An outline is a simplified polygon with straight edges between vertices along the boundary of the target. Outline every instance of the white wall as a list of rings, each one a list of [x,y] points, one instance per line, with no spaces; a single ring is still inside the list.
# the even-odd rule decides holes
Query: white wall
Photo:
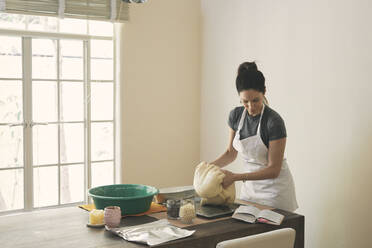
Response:
[[[305,215],[305,242],[307,247],[370,247],[372,242],[372,216],[370,212],[372,208],[372,161],[372,106],[370,99],[372,92],[371,74],[372,56],[372,2],[367,0],[316,0],[308,1],[300,0],[268,1],[236,0],[232,1],[218,0],[202,0],[202,70],[201,115],[201,159],[211,161],[221,154],[227,145],[228,133],[227,119],[229,111],[239,104],[234,82],[237,67],[242,61],[257,60],[259,67],[266,76],[267,86],[267,94],[271,107],[278,111],[285,120],[288,134],[287,155],[294,176],[300,208],[297,212]],[[236,161],[230,168],[235,171],[239,171],[240,161]]]
[[[192,184],[194,166],[199,162],[200,152],[199,140],[200,106],[200,0],[153,0],[143,4],[131,4],[130,10],[131,21],[125,24],[121,33],[121,68],[123,77],[121,82],[122,108],[123,123],[122,130],[122,174],[124,183],[139,183],[162,187],[188,185]]]

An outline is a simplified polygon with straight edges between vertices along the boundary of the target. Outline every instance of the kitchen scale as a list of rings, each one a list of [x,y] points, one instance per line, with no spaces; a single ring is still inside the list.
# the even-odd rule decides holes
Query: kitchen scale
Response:
[[[199,201],[195,203],[197,216],[210,219],[218,218],[227,216],[231,216],[234,212],[240,205],[238,204],[233,203],[233,204],[217,206],[218,205],[205,205],[201,206]]]

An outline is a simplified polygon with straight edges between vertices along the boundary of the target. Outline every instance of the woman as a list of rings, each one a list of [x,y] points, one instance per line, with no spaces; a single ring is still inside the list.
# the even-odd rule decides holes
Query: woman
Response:
[[[240,153],[243,159],[246,173],[239,174],[224,170],[225,176],[222,186],[227,187],[236,181],[243,181],[240,198],[244,200],[250,201],[289,211],[293,211],[298,208],[293,180],[284,155],[286,140],[286,131],[283,119],[281,118],[279,114],[265,104],[266,100],[265,95],[266,89],[264,76],[257,68],[255,62],[244,62],[239,66],[236,81],[236,86],[241,102],[243,106],[237,107],[230,112],[228,123],[230,127],[230,134],[228,147],[225,153],[212,163],[221,167],[228,165],[236,159],[238,152]]]

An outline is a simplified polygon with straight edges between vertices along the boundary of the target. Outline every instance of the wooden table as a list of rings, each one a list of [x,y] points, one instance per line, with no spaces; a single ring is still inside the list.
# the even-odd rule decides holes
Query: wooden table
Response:
[[[122,247],[126,248],[135,247],[148,247],[148,246],[125,241],[102,228],[98,229],[85,227],[88,220],[88,212],[76,207],[63,208],[37,211],[7,216],[0,216],[0,247],[4,248],[39,247],[37,248],[52,247],[80,247],[85,248],[94,247],[113,248]],[[296,235],[295,248],[304,248],[304,216],[280,210],[274,210],[285,215],[285,219],[280,226],[275,226],[264,224],[251,224],[232,219],[219,220],[215,222],[188,227],[187,229],[196,231],[193,235],[187,238],[169,242],[155,247],[170,247],[174,248],[183,247],[202,248],[215,247],[217,243],[226,240],[269,231],[286,227],[290,227],[296,229]],[[121,226],[130,225],[141,224],[157,220],[152,217],[146,216],[139,217],[130,217],[122,218]]]

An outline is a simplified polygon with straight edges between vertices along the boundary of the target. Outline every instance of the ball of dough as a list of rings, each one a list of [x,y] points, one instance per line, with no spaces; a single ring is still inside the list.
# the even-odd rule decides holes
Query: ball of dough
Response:
[[[194,187],[197,194],[202,198],[201,203],[202,205],[206,204],[221,205],[233,203],[235,199],[235,185],[234,183],[226,189],[222,188],[222,183],[225,175],[218,166],[212,164],[208,164],[205,162],[201,162],[196,168],[194,176]]]

